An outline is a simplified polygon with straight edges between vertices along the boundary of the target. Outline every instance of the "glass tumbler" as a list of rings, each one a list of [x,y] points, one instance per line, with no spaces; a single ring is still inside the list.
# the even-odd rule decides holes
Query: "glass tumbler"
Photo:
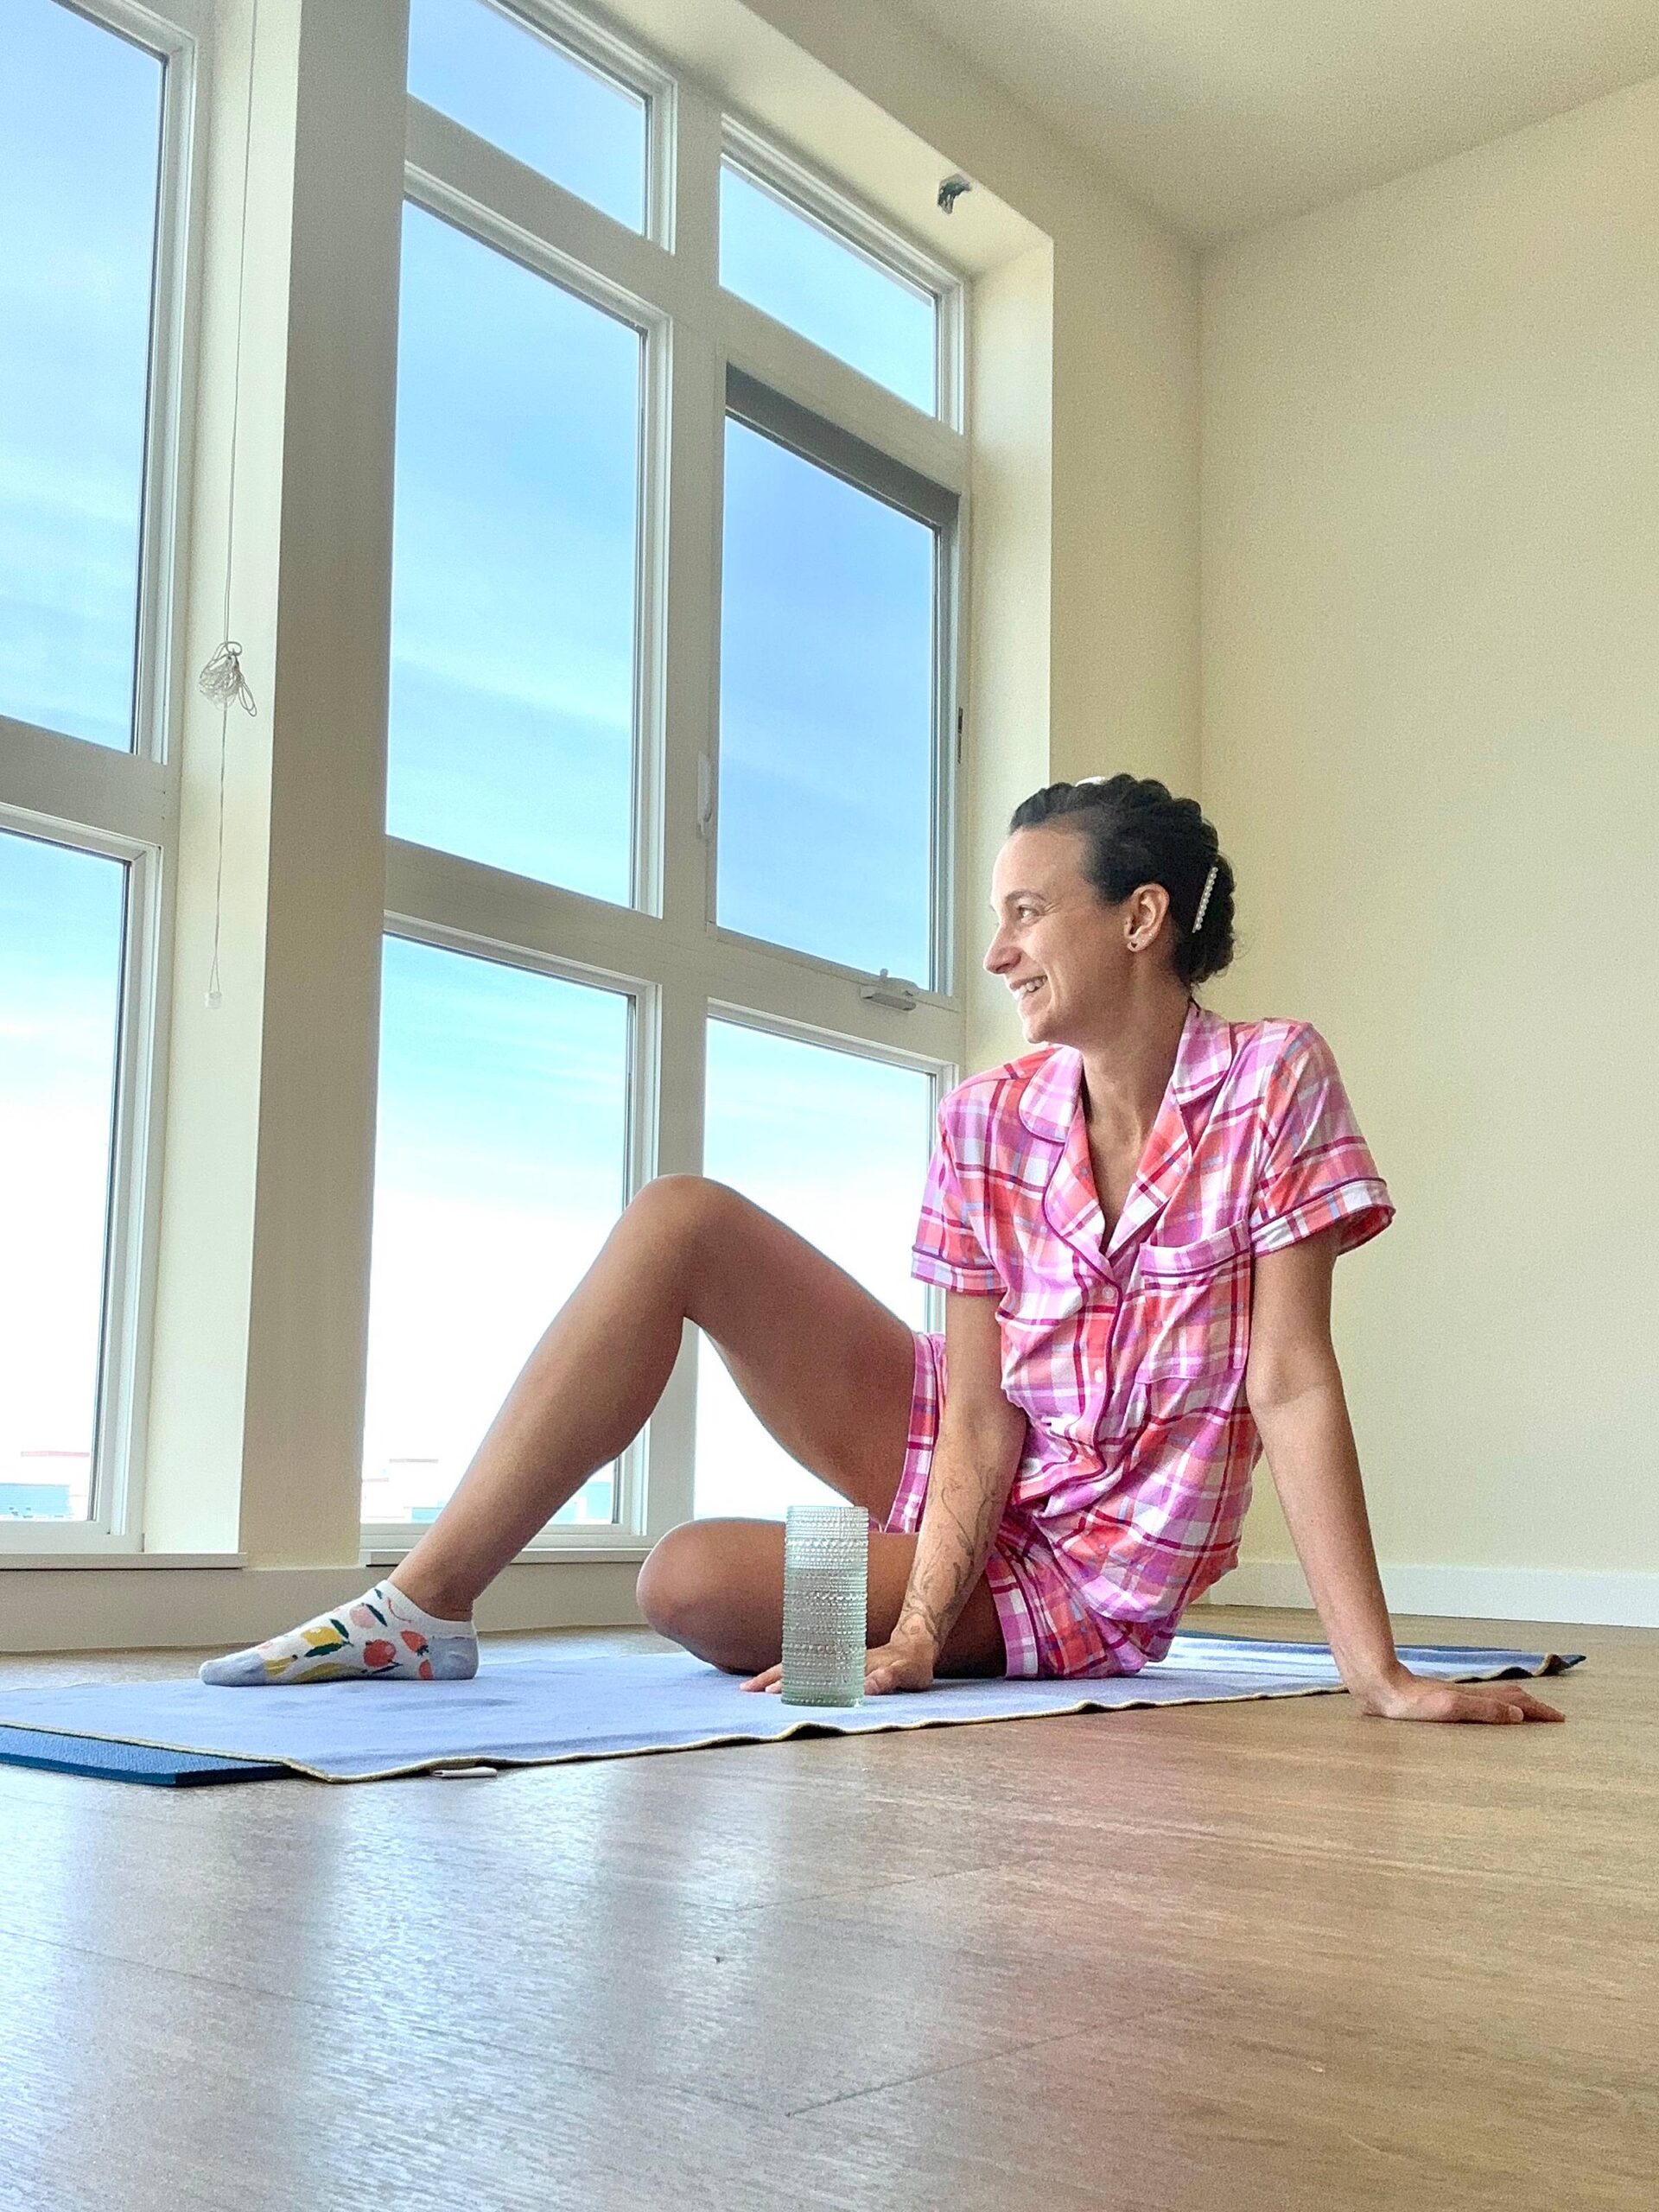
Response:
[[[868,1516],[861,1507],[849,1505],[790,1505],[785,1522],[782,1701],[794,1705],[851,1707],[862,1702],[866,1646],[868,1541]]]

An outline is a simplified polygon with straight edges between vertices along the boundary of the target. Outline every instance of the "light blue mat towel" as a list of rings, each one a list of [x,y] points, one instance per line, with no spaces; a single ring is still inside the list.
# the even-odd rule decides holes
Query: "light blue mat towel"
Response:
[[[474,1681],[447,1683],[352,1681],[258,1689],[211,1688],[190,1680],[0,1690],[0,1725],[281,1764],[320,1780],[365,1781],[452,1766],[533,1764],[785,1737],[806,1728],[861,1732],[1147,1706],[1301,1695],[1342,1687],[1327,1647],[1182,1633],[1166,1658],[1133,1676],[1062,1681],[989,1680],[943,1681],[926,1692],[887,1694],[849,1709],[791,1707],[683,1653],[565,1657],[486,1657]],[[1461,1681],[1560,1672],[1580,1656],[1451,1646],[1402,1648],[1402,1657],[1416,1672]]]

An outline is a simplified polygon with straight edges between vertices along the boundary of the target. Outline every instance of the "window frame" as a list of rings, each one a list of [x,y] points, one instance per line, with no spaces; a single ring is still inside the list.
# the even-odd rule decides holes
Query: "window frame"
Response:
[[[0,827],[125,864],[126,873],[89,1511],[84,1520],[0,1521],[0,1555],[22,1560],[44,1554],[90,1560],[141,1554],[150,1358],[154,1338],[173,906],[178,855],[180,770],[176,737],[183,706],[186,599],[182,575],[182,519],[190,497],[187,425],[194,396],[207,134],[202,124],[211,72],[212,0],[169,0],[164,11],[128,0],[68,0],[69,12],[157,57],[163,67],[157,158],[143,465],[138,524],[130,741],[124,750],[0,714]]]

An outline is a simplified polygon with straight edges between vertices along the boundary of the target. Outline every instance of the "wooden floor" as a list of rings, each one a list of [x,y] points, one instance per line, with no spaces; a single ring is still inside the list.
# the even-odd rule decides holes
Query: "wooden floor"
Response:
[[[290,1782],[175,1792],[0,1768],[0,2206],[35,2212],[795,2212],[798,2207],[912,2212],[1346,2212],[1659,2206],[1659,1632],[1398,1620],[1401,1637],[1586,1649],[1590,1664],[1542,1690],[1570,1714],[1567,1728],[1453,1729],[1363,1720],[1344,1696],[1068,1718],[603,1761],[480,1778],[338,1786]],[[178,1674],[189,1662],[172,1653],[130,1661],[0,1659],[0,1683]],[[1310,1615],[1205,1611],[1205,1628],[1311,1637]],[[537,1639],[657,1648],[654,1637]]]

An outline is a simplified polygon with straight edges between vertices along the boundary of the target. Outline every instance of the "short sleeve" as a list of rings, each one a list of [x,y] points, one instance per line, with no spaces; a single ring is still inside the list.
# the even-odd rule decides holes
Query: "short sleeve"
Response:
[[[1389,1226],[1395,1210],[1353,1114],[1330,1046],[1313,1027],[1304,1025],[1272,1071],[1264,1095],[1264,1140],[1249,1217],[1251,1249],[1257,1255],[1281,1249],[1339,1224],[1338,1253],[1357,1249]]]
[[[971,1208],[962,1185],[950,1137],[948,1099],[941,1113],[938,1138],[931,1160],[912,1254],[912,1274],[919,1280],[967,1294],[995,1294],[1002,1290],[1001,1280],[974,1224]]]

